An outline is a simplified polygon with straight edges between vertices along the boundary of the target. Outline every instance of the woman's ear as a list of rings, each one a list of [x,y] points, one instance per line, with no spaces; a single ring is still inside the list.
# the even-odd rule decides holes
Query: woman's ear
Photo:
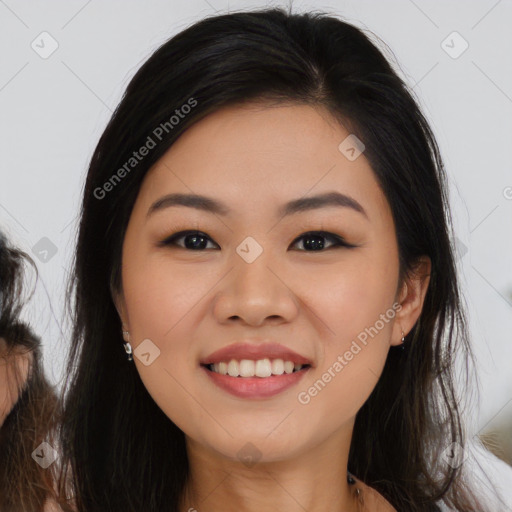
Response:
[[[405,279],[399,294],[398,301],[402,308],[396,314],[392,335],[391,345],[400,345],[402,342],[402,331],[405,337],[414,326],[420,315],[423,307],[425,297],[429,286],[431,269],[431,259],[427,256],[421,256],[414,266],[413,270]]]
[[[126,317],[126,307],[122,291],[117,291],[111,282],[110,289],[112,300],[117,311],[121,322],[123,326],[123,330],[129,330]]]

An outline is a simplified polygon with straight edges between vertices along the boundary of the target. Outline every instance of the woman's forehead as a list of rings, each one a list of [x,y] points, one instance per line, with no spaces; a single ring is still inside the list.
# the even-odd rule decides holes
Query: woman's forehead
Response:
[[[333,191],[355,198],[355,202],[366,203],[368,209],[379,209],[379,216],[388,206],[369,163],[353,141],[358,139],[322,111],[307,105],[287,105],[266,107],[261,105],[223,108],[192,125],[159,160],[147,174],[142,186],[141,195],[152,201],[168,192],[199,193],[220,198],[234,208],[248,209],[252,203],[255,208],[278,206],[299,197],[326,193]],[[354,144],[354,152],[346,154],[349,144]],[[357,149],[360,154],[352,158]]]

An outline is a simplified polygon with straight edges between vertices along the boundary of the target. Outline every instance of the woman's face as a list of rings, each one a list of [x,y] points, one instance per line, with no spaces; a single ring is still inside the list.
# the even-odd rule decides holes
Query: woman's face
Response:
[[[130,333],[136,367],[151,396],[168,417],[186,433],[188,440],[233,460],[247,457],[270,461],[293,456],[346,429],[375,386],[383,368],[390,345],[400,343],[402,330],[409,332],[420,310],[400,307],[401,294],[398,285],[398,252],[391,210],[363,153],[359,156],[350,134],[324,111],[300,105],[272,107],[254,104],[249,107],[229,107],[211,114],[188,129],[148,173],[135,203],[124,240],[122,264],[122,294],[115,299],[121,316]],[[270,351],[269,344],[279,344],[310,362],[310,367],[290,376],[252,377],[214,376],[200,362],[211,362],[211,354],[232,344],[244,342],[262,349],[259,354],[240,353],[235,360],[270,360],[256,364],[260,371],[283,371],[277,352]],[[194,207],[175,204],[165,197],[173,194],[196,194],[210,198]],[[184,230],[199,231],[199,237],[184,234],[171,243],[170,236]],[[331,201],[312,200],[327,194],[341,194]],[[269,393],[269,389],[286,381],[288,387]],[[223,205],[217,212],[208,207],[214,202]],[[353,247],[335,244],[338,236]],[[294,362],[295,355],[282,358]],[[312,231],[325,233],[301,236]],[[240,365],[251,370],[250,362]],[[228,363],[232,356],[221,355]],[[231,373],[239,366],[230,364]]]
[[[18,400],[20,392],[28,376],[30,361],[30,354],[23,353],[15,351],[8,354],[8,346],[6,340],[0,337],[0,426],[2,426],[5,420]]]

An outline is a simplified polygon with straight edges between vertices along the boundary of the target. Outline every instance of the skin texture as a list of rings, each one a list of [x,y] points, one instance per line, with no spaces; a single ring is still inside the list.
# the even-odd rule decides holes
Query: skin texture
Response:
[[[130,333],[133,350],[148,337],[161,353],[148,367],[134,356],[135,366],[154,401],[185,434],[192,476],[181,510],[235,511],[286,510],[291,512],[358,510],[346,477],[349,448],[355,416],[372,391],[382,371],[390,345],[401,344],[402,330],[407,335],[419,316],[428,284],[429,262],[426,257],[418,267],[418,274],[398,290],[398,252],[393,219],[386,199],[364,154],[350,162],[337,147],[350,133],[324,110],[302,105],[271,106],[256,103],[217,110],[188,129],[147,174],[134,206],[123,245],[122,292],[114,298],[123,324]],[[313,361],[313,367],[297,385],[269,399],[244,399],[231,396],[211,383],[199,366],[199,359],[246,336],[281,343]],[[379,331],[307,405],[297,401],[298,392],[307,390],[350,348],[353,340],[397,303],[402,307]],[[335,190],[350,196],[362,205],[368,217],[347,207],[332,206],[281,217],[276,214],[278,206],[291,200]],[[178,205],[147,214],[152,204],[166,194],[177,192],[202,194],[220,200],[233,211],[227,217]],[[196,229],[208,235],[207,249],[186,249],[184,237],[174,247],[157,244],[178,231]],[[298,238],[308,231],[324,231],[338,235],[357,248],[336,247],[325,237],[325,249],[308,249],[307,238]],[[235,250],[250,235],[264,250],[254,262],[248,264]],[[366,487],[366,510],[394,510],[370,489]],[[250,468],[236,454],[250,442],[261,458]]]
[[[17,353],[6,356],[8,348],[4,338],[0,338],[0,427],[1,427],[17,401],[22,387],[27,378],[30,364],[30,354]]]

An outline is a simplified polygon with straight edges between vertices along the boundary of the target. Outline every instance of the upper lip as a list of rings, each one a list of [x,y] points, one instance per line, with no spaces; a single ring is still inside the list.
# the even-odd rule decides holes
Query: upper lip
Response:
[[[223,362],[228,362],[232,359],[239,361],[245,359],[254,361],[267,358],[270,359],[281,359],[285,361],[291,361],[297,364],[308,365],[312,364],[309,359],[282,345],[274,343],[263,343],[255,344],[247,342],[237,342],[217,350],[201,360],[200,364],[206,365]]]

